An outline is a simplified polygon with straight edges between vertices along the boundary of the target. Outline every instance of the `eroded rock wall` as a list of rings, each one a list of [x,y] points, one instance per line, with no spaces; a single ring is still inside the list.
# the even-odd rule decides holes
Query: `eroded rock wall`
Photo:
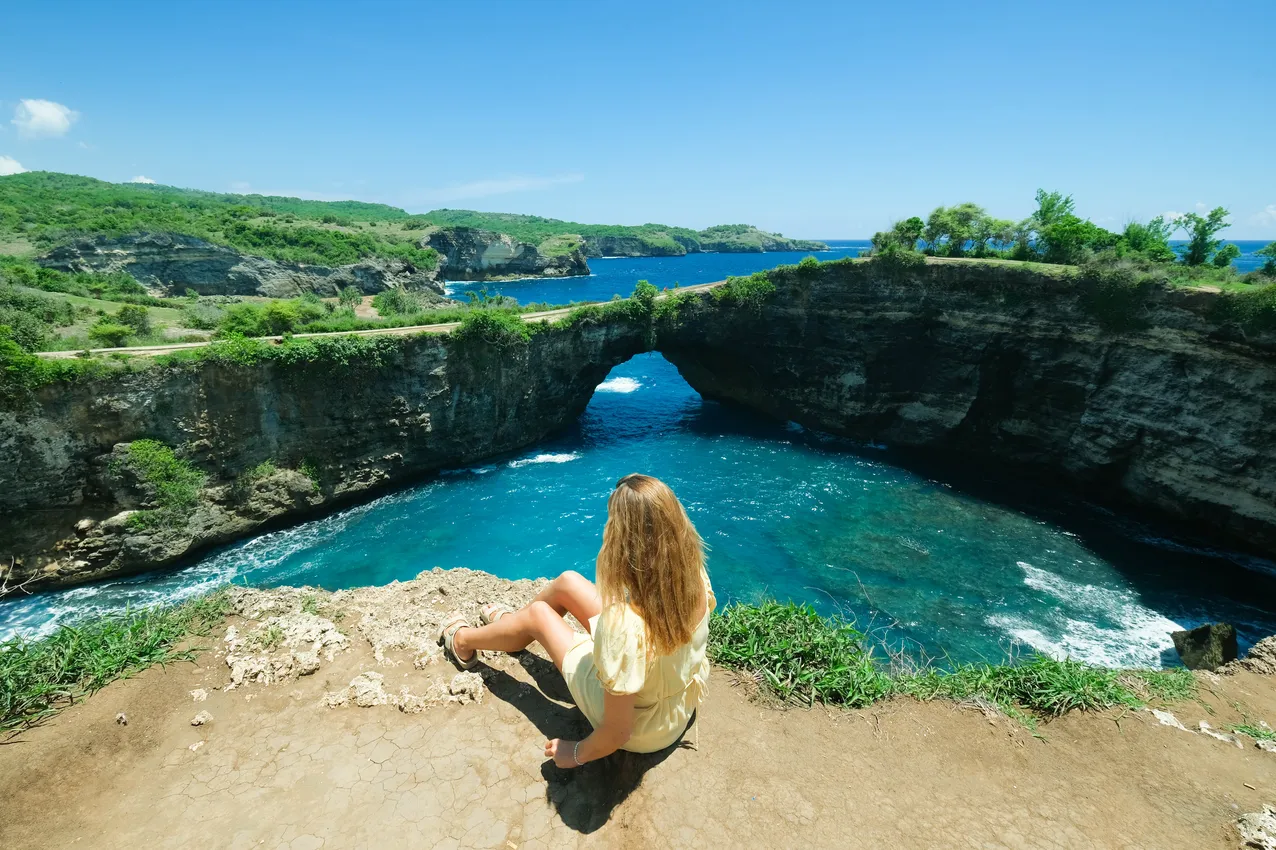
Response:
[[[436,281],[437,269],[420,269],[407,260],[374,258],[338,267],[285,263],[247,254],[191,236],[168,233],[137,233],[111,237],[99,236],[80,239],[54,249],[38,261],[44,266],[63,271],[126,272],[157,295],[183,295],[188,288],[202,295],[255,295],[286,299],[311,291],[323,296],[335,296],[340,289],[352,286],[369,295],[394,287],[409,288],[443,301],[443,286]]]
[[[431,230],[420,240],[421,247],[432,248],[440,254],[442,276],[449,280],[484,280],[515,277],[552,277],[590,275],[587,261],[579,249],[558,255],[541,254],[535,246],[520,242],[505,234],[469,227],[442,227]]]
[[[1138,506],[1241,548],[1276,555],[1276,335],[1255,336],[1217,319],[1216,302],[1227,294],[1151,285],[1127,303],[1105,296],[1081,280],[1037,272],[1017,264],[933,263],[914,271],[890,271],[872,263],[839,262],[771,273],[779,291],[757,311],[701,312],[660,347],[693,387],[704,396],[736,402],[780,419],[867,441],[921,450],[975,465],[985,464],[1083,491],[1108,504]]]
[[[10,585],[35,576],[39,583],[71,583],[170,564],[205,547],[251,534],[267,523],[288,520],[436,470],[526,446],[575,420],[612,367],[647,347],[644,335],[628,326],[604,324],[535,334],[528,344],[499,349],[484,342],[428,335],[386,341],[379,363],[363,358],[290,363],[271,361],[250,366],[216,362],[155,367],[80,384],[47,387],[28,403],[0,413],[0,559],[16,562]],[[147,507],[147,493],[120,473],[121,446],[143,438],[167,444],[208,477],[197,507],[179,523],[153,528],[136,528],[129,511]]]

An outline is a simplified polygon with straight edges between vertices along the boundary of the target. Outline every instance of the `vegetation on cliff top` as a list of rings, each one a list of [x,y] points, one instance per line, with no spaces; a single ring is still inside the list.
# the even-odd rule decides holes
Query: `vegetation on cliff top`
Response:
[[[47,638],[31,641],[17,636],[0,644],[0,731],[12,732],[34,725],[112,682],[158,663],[193,659],[199,647],[178,648],[186,637],[206,635],[230,612],[224,592],[217,592],[177,606],[158,606],[98,617],[63,626]]]
[[[898,222],[873,237],[872,255],[897,263],[911,255],[1008,259],[1062,265],[1125,261],[1142,268],[1157,267],[1165,268],[1172,283],[1226,282],[1240,279],[1230,264],[1240,254],[1235,245],[1226,245],[1216,235],[1227,227],[1228,212],[1219,206],[1204,216],[1192,212],[1170,220],[1160,215],[1145,223],[1130,221],[1120,233],[1109,231],[1076,215],[1073,197],[1040,189],[1036,196],[1037,210],[1020,222],[991,217],[981,206],[971,203],[935,208],[925,220],[915,216]],[[1250,282],[1258,283],[1263,276],[1276,278],[1276,253],[1262,255],[1274,258],[1262,271],[1250,276]],[[1186,239],[1183,245],[1171,246],[1171,238],[1181,229]]]
[[[951,667],[921,666],[901,656],[888,664],[881,662],[865,635],[840,617],[821,617],[810,605],[770,601],[757,605],[734,604],[714,614],[710,622],[710,656],[715,663],[749,673],[780,700],[808,706],[818,703],[862,707],[897,694],[924,700],[939,698],[990,705],[1033,726],[1037,717],[1056,717],[1073,710],[1094,710],[1112,707],[1138,708],[1150,701],[1168,701],[1189,698],[1195,691],[1195,681],[1190,670],[1114,670],[1034,654],[1026,659],[1000,664],[979,663]]]
[[[438,254],[432,249],[421,249],[413,235],[363,227],[366,222],[407,218],[405,211],[382,205],[353,202],[322,202],[266,196],[219,194],[152,184],[113,184],[88,178],[48,172],[29,172],[0,178],[0,237],[25,240],[45,249],[70,238],[86,235],[116,235],[146,231],[179,233],[204,239],[247,253],[285,262],[334,266],[354,263],[370,257],[402,258],[424,269],[434,269]]]

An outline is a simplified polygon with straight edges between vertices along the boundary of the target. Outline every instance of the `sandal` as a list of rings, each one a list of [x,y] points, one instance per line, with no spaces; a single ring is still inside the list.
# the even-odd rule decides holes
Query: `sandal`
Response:
[[[455,633],[461,628],[470,627],[470,623],[462,616],[458,614],[452,617],[441,626],[438,641],[444,648],[446,655],[459,667],[463,670],[470,670],[478,665],[479,659],[477,649],[469,659],[461,660],[455,651],[454,644]]]
[[[489,625],[496,622],[499,618],[507,614],[514,613],[512,609],[502,603],[496,602],[485,604],[480,610],[480,621],[485,625]]]

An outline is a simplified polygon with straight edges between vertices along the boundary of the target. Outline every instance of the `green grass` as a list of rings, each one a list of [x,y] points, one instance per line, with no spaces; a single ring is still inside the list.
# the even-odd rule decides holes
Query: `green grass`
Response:
[[[1234,725],[1229,727],[1229,731],[1236,733],[1245,735],[1257,741],[1276,741],[1276,731],[1264,726],[1259,726],[1248,723]]]
[[[1012,663],[959,665],[948,669],[929,667],[891,672],[890,665],[880,662],[863,634],[843,619],[821,617],[810,605],[770,601],[755,605],[731,605],[711,616],[709,654],[716,664],[748,672],[782,701],[809,706],[817,703],[861,707],[898,694],[922,700],[947,699],[960,702],[975,701],[991,705],[1033,727],[1037,718],[1053,718],[1074,710],[1096,710],[1114,707],[1137,708],[1151,701],[1168,702],[1190,698],[1195,692],[1195,680],[1189,670],[1115,670],[1037,655]]]
[[[0,730],[14,732],[38,723],[114,681],[158,663],[193,659],[196,648],[176,648],[189,635],[205,635],[230,611],[224,593],[217,592],[179,605],[154,607],[105,616],[62,627],[46,638],[30,641],[17,637],[0,644]]]

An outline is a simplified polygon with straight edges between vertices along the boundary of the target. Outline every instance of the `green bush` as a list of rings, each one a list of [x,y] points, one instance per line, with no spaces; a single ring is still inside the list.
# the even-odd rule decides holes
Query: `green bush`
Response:
[[[171,448],[156,440],[144,439],[130,443],[123,462],[138,478],[155,507],[137,512],[130,517],[130,525],[136,528],[146,528],[160,526],[178,526],[184,523],[198,503],[200,491],[207,478],[187,461],[177,457]]]
[[[213,330],[219,327],[220,323],[224,320],[226,312],[212,305],[196,303],[182,307],[182,324],[186,327],[204,330]]]
[[[1115,331],[1128,331],[1144,326],[1145,321],[1140,314],[1154,280],[1127,262],[1107,263],[1090,262],[1082,266],[1079,277],[1083,289],[1082,303],[1104,329]]]
[[[533,332],[533,324],[524,321],[519,314],[500,310],[478,310],[467,313],[461,321],[460,326],[450,334],[453,339],[464,342],[476,341],[497,348],[508,348],[527,343]],[[537,329],[543,326],[536,324]]]
[[[152,329],[149,312],[145,306],[126,304],[119,309],[115,316],[115,322],[131,328],[135,335],[148,335]]]
[[[402,315],[420,312],[423,308],[422,298],[416,293],[400,287],[394,287],[376,294],[371,302],[380,315]]]
[[[347,286],[339,291],[338,297],[338,301],[341,306],[353,309],[361,303],[363,293],[357,288],[353,286]]]
[[[118,324],[103,319],[88,329],[88,337],[101,348],[113,348],[125,346],[130,338],[134,333],[134,329],[127,325]]]

